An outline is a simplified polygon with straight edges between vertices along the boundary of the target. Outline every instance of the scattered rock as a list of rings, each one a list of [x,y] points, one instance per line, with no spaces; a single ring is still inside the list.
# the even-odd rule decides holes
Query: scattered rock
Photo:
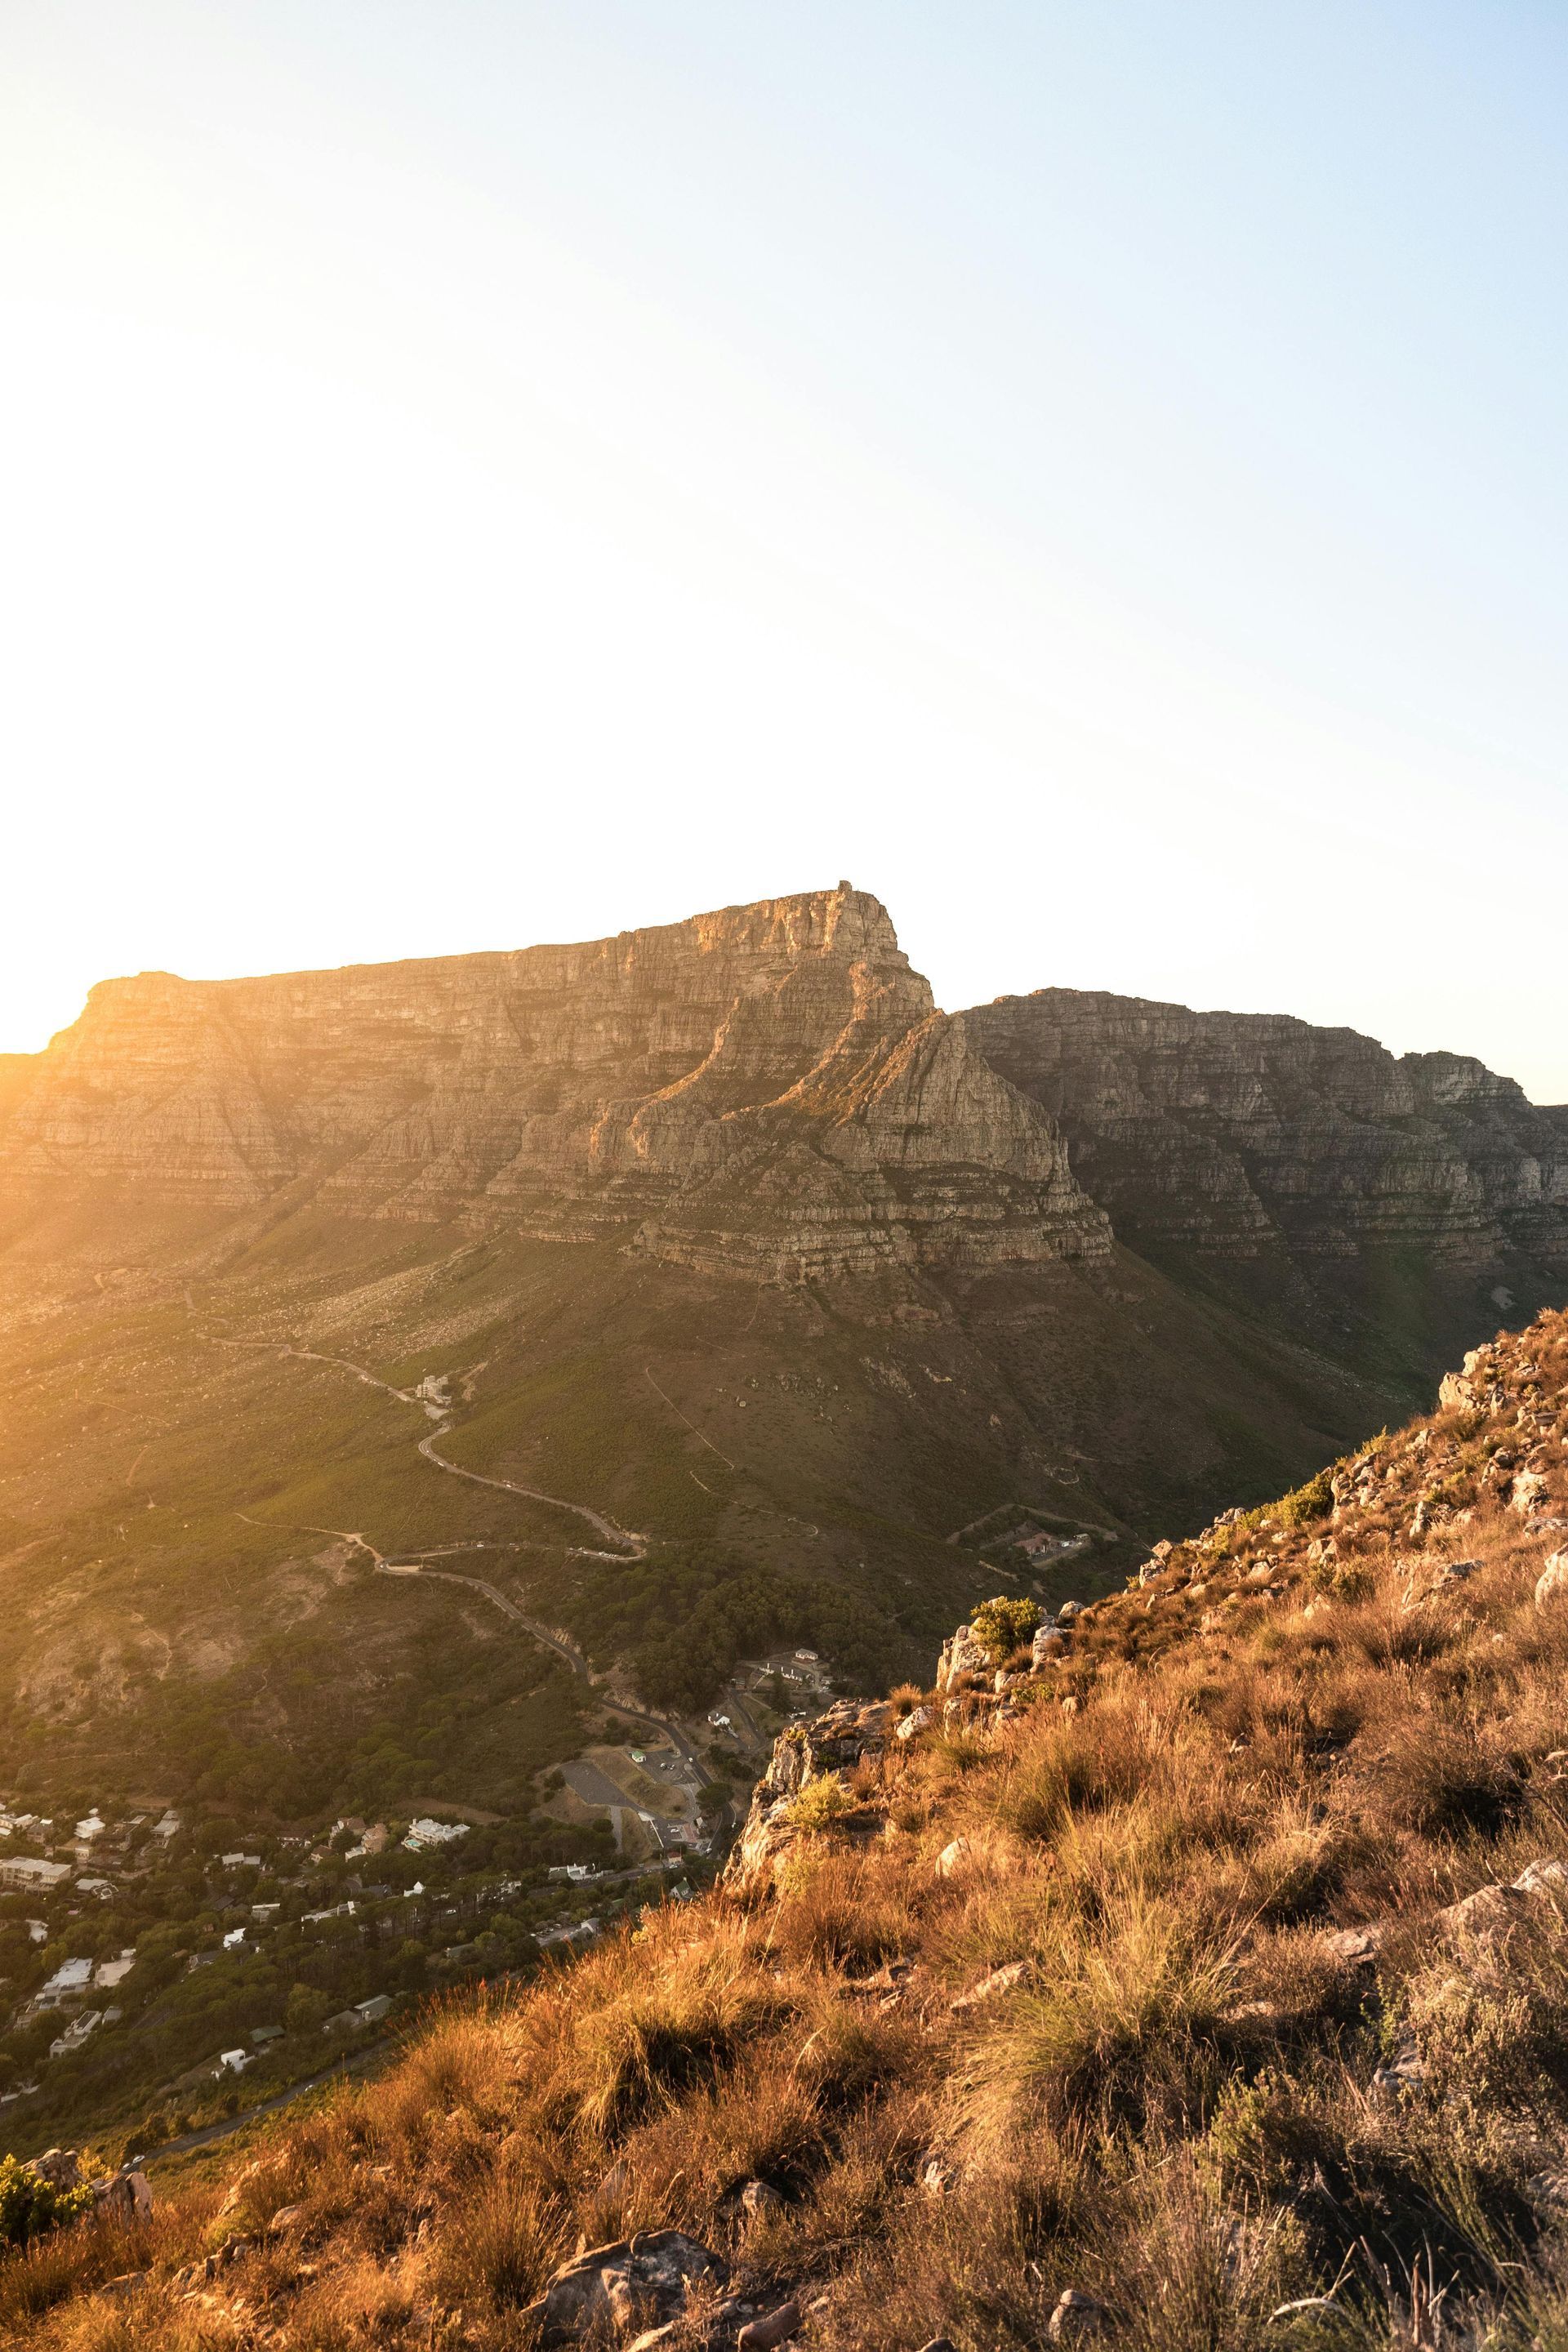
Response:
[[[1028,1970],[1028,1962],[1019,1960],[993,1969],[976,1984],[952,2000],[951,2006],[953,2012],[963,2012],[1011,1990],[1024,1979]]]
[[[1364,1925],[1325,1933],[1321,1940],[1323,1948],[1331,1958],[1349,1966],[1366,1966],[1375,1961],[1384,1939],[1384,1930],[1376,1925]]]
[[[800,2305],[791,2299],[765,2315],[752,2321],[741,2329],[737,2340],[738,2352],[773,2352],[773,2348],[786,2343],[799,2329],[803,2316]]]
[[[893,1735],[898,1740],[907,1742],[934,1725],[938,1719],[935,1707],[921,1704],[894,1724]]]
[[[1106,2307],[1092,2297],[1076,2288],[1067,2288],[1061,2294],[1047,2321],[1047,2335],[1051,2342],[1072,2342],[1102,2333],[1109,2326],[1110,2315]]]
[[[1512,1883],[1513,1891],[1526,1895],[1568,1893],[1568,1867],[1556,1859],[1541,1859],[1530,1863]]]
[[[958,2182],[957,2168],[942,2153],[931,2153],[918,2167],[917,2177],[920,2187],[927,2195],[937,2197],[947,2195]]]
[[[846,1980],[841,1989],[847,1996],[878,1999],[882,2007],[891,2006],[899,2000],[915,1973],[915,1963],[900,1955],[886,1962],[882,1968],[866,1978]]]
[[[1437,1913],[1437,1927],[1453,1940],[1472,1942],[1490,1948],[1506,1939],[1519,1924],[1527,1908],[1527,1897],[1511,1886],[1491,1882]]]
[[[974,1859],[973,1848],[968,1839],[961,1836],[952,1840],[940,1853],[935,1863],[935,1872],[938,1877],[944,1880],[951,1879],[970,1866]]]
[[[767,2219],[784,2210],[785,2200],[781,2192],[770,2183],[758,2178],[746,2182],[740,2190],[737,2201],[741,2211],[749,2220]]]
[[[1371,2090],[1373,2095],[1385,2099],[1396,2097],[1402,2091],[1421,2086],[1427,2078],[1427,2070],[1414,2040],[1407,2038],[1400,2046],[1394,2058],[1379,2066],[1372,2078]]]
[[[667,2322],[679,2316],[691,2284],[722,2284],[726,2272],[721,2257],[678,2230],[645,2232],[584,2252],[556,2270],[541,2298],[521,2315],[542,2331],[546,2340],[577,2337],[607,2328],[625,2335],[645,2320],[655,2334]]]
[[[1543,1606],[1549,1601],[1563,1598],[1568,1591],[1568,1550],[1559,1549],[1547,1559],[1536,1584],[1534,1597],[1537,1607]]]
[[[1264,2000],[1253,2000],[1239,2004],[1224,2013],[1223,2022],[1231,2026],[1241,2025],[1258,2032],[1276,2033],[1282,2032],[1287,2022],[1287,2013],[1277,2003]]]
[[[38,2179],[61,2190],[74,2189],[80,2184],[79,2158],[77,2151],[53,2147],[29,2161],[26,2168],[33,2172]]]

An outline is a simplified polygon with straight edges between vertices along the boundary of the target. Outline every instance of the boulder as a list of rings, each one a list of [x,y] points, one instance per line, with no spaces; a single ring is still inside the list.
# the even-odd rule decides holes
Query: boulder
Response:
[[[138,2168],[123,2169],[112,2177],[91,2183],[94,2216],[125,2224],[149,2222],[153,2215],[153,2194],[145,2172]]]
[[[938,1719],[936,1709],[930,1705],[921,1705],[896,1722],[893,1728],[893,1737],[902,1742],[908,1742],[935,1724]]]
[[[1069,2287],[1062,2292],[1047,2321],[1047,2333],[1048,2341],[1071,2343],[1104,2333],[1109,2326],[1110,2315],[1106,2306],[1080,2290]]]
[[[676,2229],[647,2232],[584,2252],[554,2272],[542,2297],[521,2314],[547,2341],[559,2342],[608,2330],[626,2336],[643,2321],[655,2330],[679,2316],[691,2284],[721,2284],[727,2273],[721,2257]]]
[[[942,1880],[952,1879],[972,1865],[974,1859],[974,1852],[970,1841],[962,1836],[952,1840],[939,1854],[934,1866],[937,1876]]]
[[[80,2185],[80,2169],[78,2151],[53,2147],[29,2161],[26,2168],[31,2171],[41,2180],[58,2189],[68,2190]]]
[[[803,2316],[799,2304],[791,2299],[741,2328],[737,2340],[738,2352],[773,2352],[773,2348],[786,2343],[799,2329]]]
[[[940,1654],[935,1685],[938,1693],[946,1692],[968,1675],[988,1675],[992,1667],[991,1656],[974,1634],[971,1626],[966,1623],[959,1626]]]
[[[1527,1895],[1545,1894],[1562,1895],[1568,1893],[1568,1867],[1556,1859],[1538,1859],[1528,1864],[1511,1884],[1514,1891]]]
[[[746,2182],[740,2190],[738,2198],[739,2209],[745,2218],[752,2221],[770,2218],[784,2210],[785,2201],[781,2192],[770,2183],[758,2178]]]
[[[1527,1470],[1516,1475],[1508,1507],[1522,1517],[1528,1517],[1551,1500],[1551,1489],[1548,1480],[1538,1472]]]
[[[1547,1558],[1535,1587],[1534,1599],[1538,1608],[1568,1596],[1568,1549],[1560,1549]]]
[[[1330,1957],[1345,1966],[1367,1966],[1374,1962],[1382,1945],[1384,1930],[1374,1923],[1327,1932],[1321,1938],[1323,1948]]]
[[[1033,1638],[1031,1649],[1031,1668],[1037,1671],[1054,1659],[1065,1654],[1068,1644],[1066,1637],[1059,1628],[1048,1622],[1037,1629]]]

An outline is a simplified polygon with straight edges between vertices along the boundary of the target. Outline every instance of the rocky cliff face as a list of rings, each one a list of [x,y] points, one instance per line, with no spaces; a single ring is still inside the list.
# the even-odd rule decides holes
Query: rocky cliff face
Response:
[[[1092,992],[1051,989],[973,1009],[959,1018],[967,1043],[1061,1125],[1077,1180],[1110,1213],[1120,1239],[1168,1258],[1173,1249],[1228,1259],[1286,1259],[1306,1266],[1398,1248],[1503,1278],[1519,1261],[1568,1271],[1568,1108],[1535,1108],[1514,1083],[1464,1057],[1437,1053],[1397,1057],[1359,1034],[1272,1015],[1235,1015]]]
[[[63,1192],[244,1213],[288,1192],[350,1215],[500,1224],[570,1238],[622,1231],[645,1253],[697,1268],[794,1279],[899,1265],[983,1265],[1105,1254],[1108,1223],[1072,1179],[1055,1124],[970,1048],[960,1025],[937,1013],[878,901],[844,885],[583,945],[213,983],[151,974],[100,984],[78,1024],[9,1077],[0,1099],[0,1196],[13,1203]]]
[[[1536,1109],[1512,1083],[1458,1055],[1394,1055],[1353,1032],[1058,989],[942,1016],[876,898],[843,885],[580,945],[213,983],[149,973],[98,986],[80,1020],[41,1054],[0,1065],[0,1213],[45,1198],[153,1203],[224,1217],[309,1202],[344,1216],[510,1228],[543,1237],[613,1237],[649,1256],[709,1273],[795,1280],[903,1266],[971,1269],[1104,1257],[1115,1238],[1158,1260],[1282,1270],[1391,1314],[1364,1268],[1419,1262],[1429,1297],[1519,1283],[1534,1305],[1568,1274],[1568,1109]]]

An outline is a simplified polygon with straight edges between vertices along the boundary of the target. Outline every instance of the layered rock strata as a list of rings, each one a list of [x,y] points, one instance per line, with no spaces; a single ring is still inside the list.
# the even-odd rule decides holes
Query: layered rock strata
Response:
[[[0,1200],[66,1192],[244,1213],[295,1190],[345,1215],[504,1223],[569,1239],[619,1233],[653,1255],[703,1270],[797,1279],[901,1265],[984,1265],[1106,1253],[1109,1223],[1072,1179],[1055,1123],[973,1051],[909,965],[880,903],[846,885],[582,945],[247,980],[194,983],[160,972],[100,984],[80,1020],[9,1079],[0,1104]]]
[[[1188,1247],[1216,1257],[1345,1260],[1369,1250],[1413,1244],[1460,1265],[1488,1265],[1516,1251],[1568,1269],[1568,1108],[1536,1108],[1515,1083],[1463,1056],[1432,1052],[1396,1057],[1368,1037],[1280,1016],[1194,1012],[1178,1005],[1055,988],[973,1009],[958,1017],[966,1040],[995,1070],[1051,1114],[1067,1138],[1074,1173],[1134,1249]]]

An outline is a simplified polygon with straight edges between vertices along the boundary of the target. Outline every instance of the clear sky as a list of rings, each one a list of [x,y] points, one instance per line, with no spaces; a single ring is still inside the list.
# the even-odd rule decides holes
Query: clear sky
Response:
[[[101,976],[155,966],[203,976],[577,939],[848,877],[885,901],[945,1005],[1055,982],[1352,1024],[1395,1046],[1474,1051],[1547,1100],[1568,1099],[1568,10],[1535,0],[8,0],[0,14],[0,1047],[37,1047]]]

